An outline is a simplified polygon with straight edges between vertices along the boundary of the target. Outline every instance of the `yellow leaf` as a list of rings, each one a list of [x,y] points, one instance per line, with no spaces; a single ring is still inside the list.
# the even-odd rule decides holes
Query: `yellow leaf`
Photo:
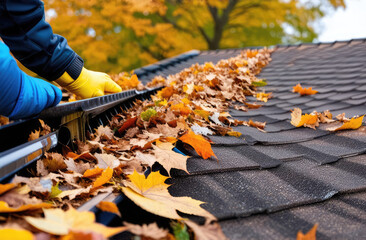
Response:
[[[104,169],[102,169],[97,166],[96,168],[92,169],[88,169],[84,172],[83,177],[91,178],[96,177],[102,174],[103,170]]]
[[[183,219],[177,214],[177,210],[184,213],[206,217],[209,221],[217,219],[214,216],[199,206],[203,203],[203,202],[187,197],[175,197],[171,196],[168,190],[169,185],[165,183],[166,177],[157,172],[151,172],[147,178],[142,174],[138,174],[135,169],[133,174],[128,176],[131,182],[124,181],[125,187],[122,188],[123,193],[140,207],[154,214],[168,218],[175,219]]]
[[[296,127],[300,127],[302,126],[309,127],[315,129],[315,127],[319,125],[318,116],[315,114],[306,114],[302,115],[302,111],[300,108],[296,108],[292,111],[291,116],[291,124]]]
[[[213,151],[212,152],[211,144],[205,139],[201,136],[196,134],[192,131],[191,130],[187,133],[178,139],[192,146],[195,150],[202,158],[207,159],[211,157],[212,156],[216,157]]]
[[[32,234],[32,233],[26,230],[20,229],[0,229],[0,232],[1,240],[33,240],[35,239]]]
[[[120,218],[121,216],[121,214],[118,208],[115,203],[111,202],[103,201],[101,201],[96,207],[103,211],[110,212],[115,214],[119,216]]]
[[[16,185],[12,183],[7,183],[9,184],[0,184],[0,195],[14,188]]]
[[[235,131],[229,131],[231,132],[227,132],[227,135],[236,137],[240,137],[242,134],[242,133]]]
[[[316,232],[318,225],[319,224],[315,224],[311,230],[309,230],[309,232],[304,235],[300,230],[297,235],[297,240],[316,240]]]
[[[0,213],[8,213],[19,212],[35,210],[43,208],[49,208],[53,206],[52,204],[48,203],[29,204],[20,206],[21,207],[15,208],[9,207],[8,203],[3,201],[0,201]]]
[[[334,131],[350,129],[356,129],[360,128],[363,122],[364,115],[359,117],[354,117],[348,121],[343,123],[343,125],[339,127],[337,127],[327,128],[326,130],[330,131]]]
[[[97,188],[101,186],[109,181],[113,175],[113,171],[112,169],[108,167],[108,168],[103,171],[100,177],[97,178],[93,184],[93,189]]]
[[[66,212],[61,209],[43,209],[44,213],[44,218],[37,218],[28,216],[24,217],[27,222],[38,229],[51,234],[58,235],[67,235],[70,231],[77,232],[81,231],[84,232],[94,232],[102,234],[106,238],[107,238],[125,230],[125,227],[110,228],[98,223],[95,223],[95,216],[93,212],[80,212],[71,207]]]
[[[270,100],[272,93],[268,93],[260,92],[262,93],[257,93],[256,96],[257,100],[264,102],[267,102],[269,98]]]

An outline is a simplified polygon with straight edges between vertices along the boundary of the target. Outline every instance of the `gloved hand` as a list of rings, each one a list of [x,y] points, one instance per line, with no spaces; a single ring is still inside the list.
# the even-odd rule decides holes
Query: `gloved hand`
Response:
[[[66,72],[56,81],[59,85],[65,88],[69,91],[73,93],[82,99],[95,97],[99,96],[103,96],[104,94],[121,92],[122,90],[120,86],[111,79],[108,75],[104,73],[87,70],[86,68],[83,68],[78,78],[75,80]]]
[[[0,41],[0,97],[0,114],[8,117],[12,119],[28,118],[39,113],[45,108],[57,105],[60,101],[62,97],[62,93],[60,89],[53,85],[43,80],[37,78],[31,77],[27,75],[19,69],[14,58],[10,55],[8,47]]]

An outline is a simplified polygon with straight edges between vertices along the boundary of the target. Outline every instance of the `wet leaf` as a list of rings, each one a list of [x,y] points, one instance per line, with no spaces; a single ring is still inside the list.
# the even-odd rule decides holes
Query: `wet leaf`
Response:
[[[179,138],[179,140],[192,146],[195,150],[203,159],[207,159],[213,156],[216,157],[216,156],[212,150],[211,145],[208,141],[201,136],[196,134],[193,131],[189,131],[188,133]]]

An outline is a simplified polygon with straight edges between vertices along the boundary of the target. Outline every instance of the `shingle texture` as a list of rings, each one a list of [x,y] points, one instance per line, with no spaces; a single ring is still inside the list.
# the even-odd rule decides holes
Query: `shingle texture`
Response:
[[[264,68],[259,77],[267,79],[268,85],[262,88],[267,92],[273,92],[273,98],[258,109],[245,112],[232,110],[231,115],[240,120],[267,121],[266,134],[254,128],[241,126],[234,129],[244,134],[239,138],[214,136],[210,139],[217,144],[212,147],[219,160],[203,160],[196,156],[188,161],[189,175],[177,170],[173,176],[173,184],[169,189],[173,196],[190,196],[207,203],[203,206],[217,217],[226,235],[231,239],[295,239],[298,231],[307,232],[315,223],[319,224],[317,235],[318,239],[359,239],[366,235],[366,128],[331,133],[321,128],[314,130],[307,128],[295,128],[290,123],[290,110],[299,107],[305,112],[330,110],[334,116],[343,112],[349,117],[366,114],[366,40],[355,40],[347,42],[342,42],[276,47],[272,55],[272,60],[268,66]],[[140,78],[144,81],[150,80],[153,76],[160,74],[165,76],[176,73],[195,63],[213,62],[234,56],[241,50],[220,50],[202,52],[196,56],[161,67],[157,66],[154,71],[144,73]],[[292,87],[299,83],[305,87],[311,87],[320,92],[314,95],[301,97],[297,94],[291,92]]]

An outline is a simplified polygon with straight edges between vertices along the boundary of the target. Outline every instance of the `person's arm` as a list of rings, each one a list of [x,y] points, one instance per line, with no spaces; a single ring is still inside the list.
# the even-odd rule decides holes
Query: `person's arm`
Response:
[[[62,93],[60,89],[53,85],[43,80],[29,76],[19,69],[14,58],[10,55],[8,47],[0,41],[0,109],[0,114],[8,117],[14,119],[28,118],[36,115],[46,108],[57,105],[60,101],[62,97]]]
[[[40,76],[51,81],[55,80],[58,84],[79,96],[81,98],[87,98],[101,96],[107,93],[115,93],[123,90],[106,74],[90,71],[83,67],[83,61],[68,45],[66,39],[61,36],[54,34],[51,27],[45,20],[43,2],[39,0],[0,0],[0,36],[9,47],[14,56],[26,67]]]
[[[40,76],[51,81],[58,79],[66,72],[75,79],[80,75],[83,65],[83,60],[69,47],[65,38],[61,36],[54,34],[50,25],[45,21],[43,1],[38,0],[2,0],[0,3],[0,36],[9,48],[14,56],[26,67]]]

